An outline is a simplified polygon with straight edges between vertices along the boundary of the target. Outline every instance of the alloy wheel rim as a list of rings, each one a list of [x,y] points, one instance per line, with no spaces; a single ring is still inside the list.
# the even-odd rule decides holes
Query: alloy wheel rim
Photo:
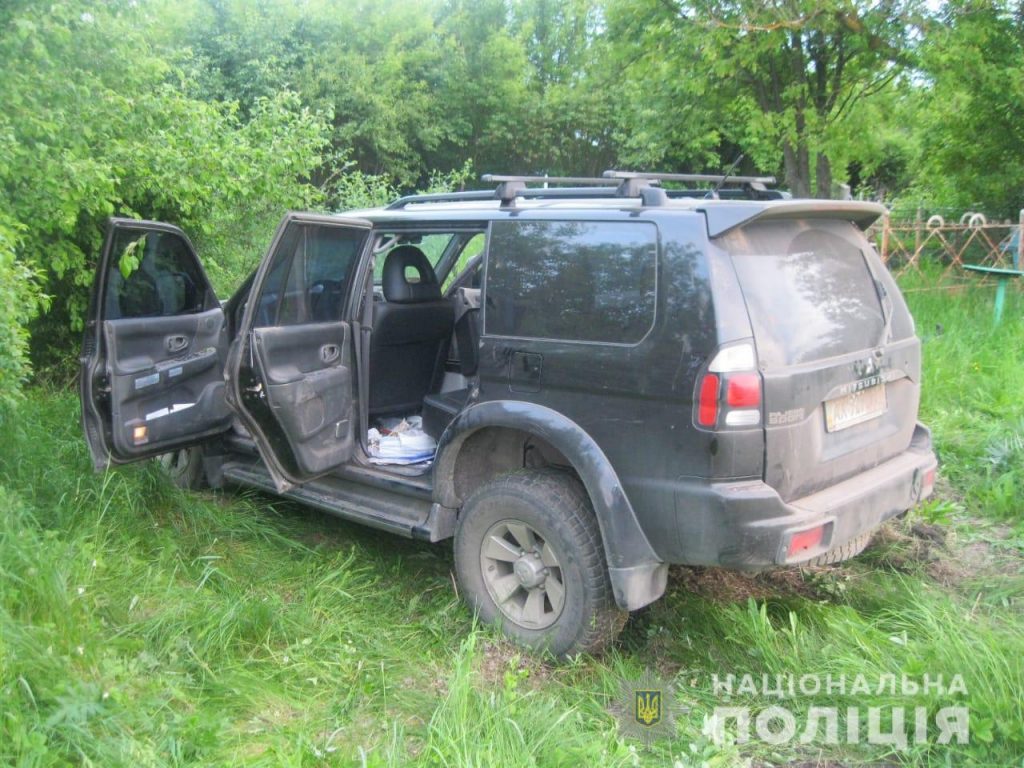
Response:
[[[186,469],[189,462],[189,449],[181,449],[159,455],[160,463],[167,473],[174,477],[183,474]]]
[[[532,526],[517,520],[502,520],[491,526],[484,536],[481,546],[480,563],[485,585],[491,597],[505,618],[519,626],[529,629],[543,629],[552,625],[560,616],[565,604],[565,587],[560,557],[550,541]]]

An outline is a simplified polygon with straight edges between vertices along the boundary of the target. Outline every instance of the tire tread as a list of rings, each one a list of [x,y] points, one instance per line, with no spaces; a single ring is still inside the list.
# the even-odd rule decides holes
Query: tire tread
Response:
[[[499,489],[518,495],[527,495],[546,508],[559,510],[580,545],[577,552],[588,592],[594,595],[596,608],[593,619],[585,625],[573,642],[571,652],[599,653],[614,642],[628,618],[628,612],[617,607],[609,579],[600,528],[583,485],[575,476],[562,470],[529,468],[510,472],[477,489],[465,503],[470,508],[479,496]]]
[[[835,564],[853,558],[865,549],[873,536],[873,530],[861,534],[845,543],[826,552],[802,564],[801,567],[814,567]]]

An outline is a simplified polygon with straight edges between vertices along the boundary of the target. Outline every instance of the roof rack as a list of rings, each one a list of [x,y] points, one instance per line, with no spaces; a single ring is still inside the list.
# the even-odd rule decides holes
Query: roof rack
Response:
[[[401,197],[386,206],[387,211],[401,209],[412,203],[439,203],[494,199],[494,192],[487,190],[479,190],[477,191],[467,191],[448,193],[434,193],[409,195]]]
[[[614,196],[613,185],[606,184],[602,186],[578,187],[524,188],[509,194],[509,204],[517,198],[528,199],[559,199],[608,198]],[[401,210],[412,204],[478,201],[491,201],[502,198],[495,191],[483,190],[461,192],[420,194],[401,197],[386,206],[386,210]]]
[[[777,182],[775,176],[751,176],[667,173],[606,170],[602,176],[607,179],[635,179],[661,182],[666,181],[677,181],[691,183],[735,184],[752,186],[763,189],[768,185],[773,185]]]
[[[608,170],[600,177],[568,177],[525,175],[502,175],[486,174],[481,177],[481,181],[497,184],[495,191],[483,190],[403,196],[387,206],[387,210],[400,210],[412,204],[500,200],[501,207],[511,207],[517,199],[552,199],[611,198],[619,197],[640,198],[644,206],[659,206],[671,199],[683,197],[701,197],[708,191],[698,189],[666,190],[661,188],[662,181],[677,182],[740,185],[746,192],[745,197],[759,199],[780,195],[766,189],[768,185],[776,184],[774,177],[660,173]],[[543,187],[528,187],[527,184],[543,184]]]
[[[526,183],[540,183],[545,185],[541,192],[548,192],[547,186],[551,184],[558,185],[568,185],[590,187],[619,187],[620,183],[616,180],[608,178],[592,177],[563,177],[503,175],[485,174],[480,179],[485,182],[497,183],[497,187],[493,196],[501,200],[502,208],[512,205],[517,197],[525,197],[529,193],[537,190],[527,190]],[[612,195],[598,193],[598,197],[607,197]]]

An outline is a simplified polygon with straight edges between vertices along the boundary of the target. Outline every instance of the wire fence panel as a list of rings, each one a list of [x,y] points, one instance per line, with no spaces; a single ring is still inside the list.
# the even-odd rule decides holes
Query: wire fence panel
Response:
[[[920,272],[923,264],[930,263],[942,265],[946,274],[970,264],[1019,269],[1024,260],[1024,244],[1020,235],[1024,220],[1024,210],[1021,210],[1020,223],[989,223],[982,213],[966,213],[955,223],[947,222],[942,216],[932,216],[925,221],[920,213],[912,220],[894,219],[891,214],[883,217],[869,230],[869,236],[873,236],[881,258],[895,275],[901,275],[911,270]]]

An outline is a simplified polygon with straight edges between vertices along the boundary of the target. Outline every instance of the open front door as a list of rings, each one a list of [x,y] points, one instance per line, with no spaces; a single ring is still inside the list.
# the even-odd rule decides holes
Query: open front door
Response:
[[[289,214],[280,226],[270,250],[257,272],[238,334],[229,354],[228,381],[230,402],[252,436],[279,491],[326,473],[351,459],[356,440],[353,362],[355,339],[346,313],[363,281],[356,279],[369,244],[370,221],[305,214]]]
[[[228,345],[223,312],[188,238],[180,229],[167,224],[112,218],[94,282],[80,360],[80,395],[84,433],[97,471],[112,463],[128,463],[186,446],[226,430],[231,422],[224,396],[223,369]]]

